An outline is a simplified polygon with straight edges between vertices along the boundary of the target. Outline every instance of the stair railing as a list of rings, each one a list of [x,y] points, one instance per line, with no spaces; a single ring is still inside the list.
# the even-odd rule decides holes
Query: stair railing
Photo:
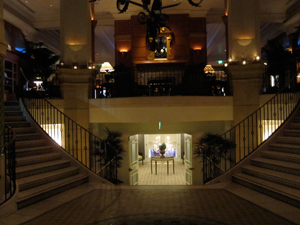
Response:
[[[236,147],[227,153],[224,158],[221,159],[218,165],[213,162],[210,158],[203,154],[203,182],[204,184],[224,173],[233,167],[254,151],[268,139],[291,115],[299,104],[300,97],[299,84],[296,83],[296,74],[285,87],[273,97],[253,113],[222,135],[223,138],[235,143]]]
[[[101,139],[91,133],[62,112],[49,102],[36,91],[30,91],[29,96],[32,98],[22,98],[24,106],[33,119],[53,140],[78,161],[92,172],[104,178],[113,183],[118,180],[117,177],[117,158],[115,154],[117,150],[112,153],[106,152],[106,143]],[[102,170],[102,173],[96,173],[104,167],[106,167],[111,169]],[[27,80],[26,76],[22,73],[26,80]],[[109,168],[107,164],[110,164]]]
[[[5,125],[4,130],[5,137],[4,140],[4,145],[0,150],[0,161],[1,159],[0,165],[3,167],[1,168],[0,169],[1,173],[0,184],[1,182],[0,191],[1,195],[0,196],[0,205],[4,204],[7,201],[13,196],[16,190],[16,182],[15,161],[15,142],[16,136],[15,131],[10,128],[9,126]],[[3,169],[3,171],[1,171],[1,169]]]

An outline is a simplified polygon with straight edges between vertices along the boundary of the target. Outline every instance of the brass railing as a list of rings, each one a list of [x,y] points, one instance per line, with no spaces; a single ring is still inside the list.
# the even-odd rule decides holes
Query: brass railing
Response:
[[[291,115],[299,104],[300,96],[299,87],[296,81],[296,76],[294,76],[283,89],[257,110],[228,131],[222,135],[222,137],[236,144],[236,148],[230,150],[223,159],[217,160],[221,162],[217,165],[213,162],[210,157],[203,155],[203,184],[217,177],[230,169],[237,164],[254,151],[282,125]],[[219,157],[218,155],[213,157]]]

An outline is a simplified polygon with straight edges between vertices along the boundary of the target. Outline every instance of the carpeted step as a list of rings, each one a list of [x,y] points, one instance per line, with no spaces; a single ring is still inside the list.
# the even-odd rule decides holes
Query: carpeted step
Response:
[[[23,116],[23,112],[21,111],[5,111],[4,114],[5,117],[10,116]]]
[[[52,171],[45,173],[23,178],[17,180],[17,182],[19,186],[19,191],[22,191],[39,186],[55,181],[66,178],[66,177],[73,176],[77,174],[79,174],[79,168],[73,167],[69,167],[61,169]]]
[[[26,134],[27,133],[23,134],[17,134],[16,137],[16,141],[21,141],[32,140],[36,140],[40,138],[40,134],[38,133],[30,133]]]
[[[274,170],[276,171],[288,173],[296,175],[300,175],[300,164],[296,163],[286,162],[277,160],[262,158],[255,158],[251,160],[251,165],[263,168]]]
[[[19,209],[24,208],[24,207],[32,204],[52,196],[80,185],[88,182],[90,180],[89,179],[88,175],[80,174],[69,177],[53,182],[40,186],[24,191],[20,192],[18,200],[16,201],[18,210]]]
[[[4,122],[13,122],[26,121],[26,118],[23,116],[4,116]]]
[[[45,153],[47,154],[42,154],[38,155],[28,156],[17,158],[16,159],[16,167],[25,166],[39,163],[52,161],[57,160],[62,158],[61,153]]]
[[[12,128],[28,127],[30,127],[30,123],[26,121],[21,121],[17,122],[5,122],[5,125],[7,125],[11,127]]]
[[[300,137],[300,130],[285,130],[284,133],[285,136],[294,137]]]
[[[242,172],[249,175],[262,179],[272,182],[284,185],[289,187],[299,189],[300,191],[300,183],[299,176],[276,171],[263,168],[261,168],[253,166],[249,165],[251,166],[243,166],[242,168]]]
[[[15,132],[17,134],[33,133],[35,132],[35,129],[32,127],[22,127],[18,128],[12,128]]]
[[[299,130],[300,128],[300,123],[290,123],[290,129]]]
[[[237,174],[233,174],[232,177],[232,181],[236,183],[240,184],[254,190],[287,203],[299,208],[300,208],[300,190],[299,190],[279,184],[274,183],[269,181],[254,177],[246,174],[239,173]]]
[[[16,149],[16,153],[15,151],[16,157],[23,157],[33,155],[35,155],[49,153],[53,152],[53,146],[49,146],[45,145],[47,146],[42,146],[26,148]]]
[[[272,144],[269,144],[268,149],[270,151],[274,151],[290,153],[300,154],[300,145],[285,144],[281,144],[276,143]]]
[[[34,175],[41,174],[47,172],[64,168],[71,166],[70,162],[69,160],[65,160],[59,159],[61,160],[58,160],[47,162],[30,165],[26,166],[18,167],[16,169],[16,177],[17,179]]]
[[[19,106],[4,106],[4,110],[5,112],[10,111],[21,111],[21,107]]]
[[[300,163],[300,154],[289,153],[283,152],[266,151],[262,151],[261,153],[261,157],[264,158],[279,160],[283,161],[296,163]]]
[[[15,144],[16,149],[23,148],[34,147],[47,145],[45,144],[47,143],[45,139],[38,139],[40,140],[36,140],[20,141],[16,141]]]
[[[300,137],[292,137],[283,136],[276,138],[276,143],[280,143],[291,144],[300,145]]]
[[[5,101],[4,104],[4,106],[19,106],[19,101]]]

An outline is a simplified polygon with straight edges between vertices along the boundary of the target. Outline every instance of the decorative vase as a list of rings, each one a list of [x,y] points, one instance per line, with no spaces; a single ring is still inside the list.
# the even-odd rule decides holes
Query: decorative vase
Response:
[[[164,158],[165,158],[164,153],[165,155],[165,151],[160,151],[161,156],[159,157]]]

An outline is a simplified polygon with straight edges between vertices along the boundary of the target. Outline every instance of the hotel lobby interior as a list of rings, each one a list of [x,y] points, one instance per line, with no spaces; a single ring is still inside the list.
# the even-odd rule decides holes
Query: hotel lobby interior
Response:
[[[108,224],[204,224],[300,224],[300,146],[299,90],[300,86],[300,2],[296,0],[68,0],[0,0],[0,56],[3,62],[0,66],[0,73],[3,83],[0,89],[0,126],[2,130],[0,162],[0,225],[71,224],[103,225]]]

